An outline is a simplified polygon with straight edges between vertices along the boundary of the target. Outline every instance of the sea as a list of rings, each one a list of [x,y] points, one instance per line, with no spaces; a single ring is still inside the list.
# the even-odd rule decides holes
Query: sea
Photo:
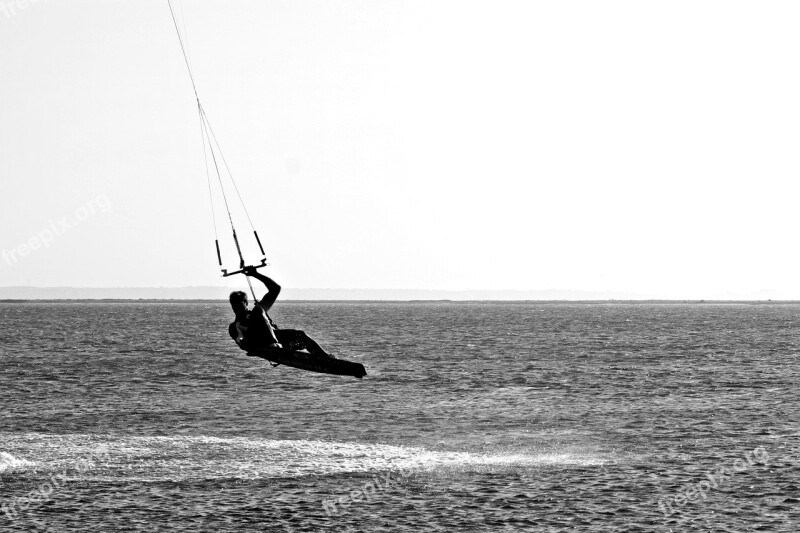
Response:
[[[479,531],[800,532],[800,305],[791,303],[621,302],[278,302],[270,314],[281,327],[302,329],[336,356],[365,364],[368,374],[363,380],[301,371],[246,356],[226,334],[233,315],[225,302],[14,302],[0,303],[0,531],[201,531],[334,532]]]

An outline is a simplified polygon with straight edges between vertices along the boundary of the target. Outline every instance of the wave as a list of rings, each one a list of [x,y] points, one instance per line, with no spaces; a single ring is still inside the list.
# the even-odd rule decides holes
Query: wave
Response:
[[[585,465],[602,464],[604,459],[587,454],[562,452],[477,454],[463,452],[435,451],[419,447],[327,441],[257,439],[241,437],[224,438],[205,436],[144,436],[7,434],[0,436],[0,442],[19,456],[26,456],[34,460],[18,459],[7,453],[0,454],[0,464],[24,466],[36,465],[36,472],[65,471],[67,478],[95,480],[183,481],[217,479],[248,480],[371,473],[382,471],[401,471],[419,473],[487,471],[514,469],[519,470],[556,465]]]
[[[8,473],[14,471],[25,469],[29,467],[34,466],[33,462],[23,459],[19,459],[8,453],[4,452],[0,452],[0,474]]]

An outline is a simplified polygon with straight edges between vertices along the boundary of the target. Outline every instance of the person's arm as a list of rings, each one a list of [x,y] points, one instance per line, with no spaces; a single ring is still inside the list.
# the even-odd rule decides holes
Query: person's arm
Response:
[[[244,269],[244,274],[257,279],[263,283],[266,287],[268,292],[257,304],[267,313],[275,302],[282,288],[275,281],[268,277],[257,272],[255,268],[249,267]]]
[[[246,344],[246,340],[242,328],[238,322],[232,323],[229,328],[229,333],[230,335],[241,349],[246,351],[248,348]]]

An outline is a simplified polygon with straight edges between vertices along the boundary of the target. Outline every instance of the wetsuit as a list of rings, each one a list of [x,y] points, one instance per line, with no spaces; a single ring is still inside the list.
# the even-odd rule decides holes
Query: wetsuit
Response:
[[[263,347],[271,344],[271,339],[265,323],[255,314],[255,310],[249,312],[243,323],[236,321],[229,325],[229,334],[243,350],[247,350],[250,346]],[[284,348],[292,350],[305,350],[314,355],[330,357],[315,341],[306,335],[304,331],[291,329],[280,329],[267,314],[267,319],[272,327],[276,338]]]

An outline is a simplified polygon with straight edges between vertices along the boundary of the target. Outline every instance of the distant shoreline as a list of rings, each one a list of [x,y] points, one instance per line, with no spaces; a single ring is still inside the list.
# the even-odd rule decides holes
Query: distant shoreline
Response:
[[[800,300],[640,300],[616,300],[612,299],[604,300],[292,300],[288,299],[278,301],[282,304],[429,304],[554,304],[585,304],[589,305],[608,304],[634,305],[647,304],[660,305],[691,304],[700,305],[741,304],[754,305],[787,305],[800,304]],[[203,303],[214,304],[227,304],[227,299],[142,299],[103,298],[69,299],[0,299],[0,304],[46,303],[53,304],[61,303],[82,304],[124,303],[159,304]]]
[[[454,302],[458,301],[471,302],[481,301],[490,302],[585,302],[589,303],[606,302],[667,302],[671,303],[752,302],[800,302],[792,292],[775,290],[741,291],[687,291],[687,297],[679,298],[663,297],[659,294],[609,290],[605,291],[554,289],[517,290],[487,289],[440,290],[434,289],[383,289],[361,288],[347,289],[325,288],[302,288],[284,287],[281,293],[281,301],[316,302]],[[74,287],[0,286],[0,301],[155,301],[227,301],[231,291],[242,287],[198,286],[168,287]]]

